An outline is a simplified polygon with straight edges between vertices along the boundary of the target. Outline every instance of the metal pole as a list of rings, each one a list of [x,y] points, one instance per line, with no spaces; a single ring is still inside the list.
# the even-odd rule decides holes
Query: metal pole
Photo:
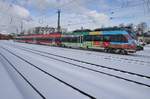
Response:
[[[22,34],[23,31],[23,21],[21,19],[21,25],[20,28]]]
[[[57,14],[58,12],[58,19],[57,28],[58,32],[62,32],[59,30],[61,29],[60,24],[60,14],[61,12],[59,8]]]

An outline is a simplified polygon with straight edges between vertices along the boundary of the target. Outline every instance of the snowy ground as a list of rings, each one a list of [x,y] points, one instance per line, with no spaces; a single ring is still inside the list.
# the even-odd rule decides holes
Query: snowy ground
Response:
[[[88,51],[63,48],[38,45],[29,44],[10,41],[0,41],[0,99],[45,99],[87,99],[91,98],[104,99],[149,99],[150,95],[150,46],[146,46],[144,51],[138,52],[134,54],[126,55],[122,55],[99,52]]]

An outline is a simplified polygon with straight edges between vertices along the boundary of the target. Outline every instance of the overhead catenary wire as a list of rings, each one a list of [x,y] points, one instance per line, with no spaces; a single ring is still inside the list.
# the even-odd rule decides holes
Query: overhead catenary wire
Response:
[[[62,8],[67,6],[75,1],[76,0],[72,0],[68,1],[68,2],[57,6],[52,8],[51,10],[55,10],[62,9]],[[43,12],[41,16],[39,16],[43,18],[39,19],[38,23],[43,24],[45,22],[43,21],[44,19],[43,19],[45,15],[45,19],[46,21],[46,15],[47,11]],[[48,18],[55,16],[55,14],[47,17],[50,17]],[[56,13],[55,11],[54,13]],[[58,2],[59,2],[59,1],[58,0]]]
[[[126,1],[124,0],[124,3],[121,7],[109,9],[103,10],[109,12],[114,15],[116,14],[116,11],[120,11],[122,9],[126,9],[134,7],[140,6],[145,3],[140,1],[141,2],[135,2],[131,1],[133,2],[129,1]],[[136,18],[132,16],[127,17],[129,16],[121,17],[117,17],[113,16],[115,17],[110,17],[110,19],[119,19],[117,18],[122,19],[123,19]],[[89,19],[93,21],[94,24],[96,24],[96,20],[95,22],[93,19],[92,20],[90,16]],[[91,4],[92,4],[92,3],[91,2]],[[80,5],[79,4],[79,6],[80,6]]]
[[[122,5],[115,8],[100,10],[103,11],[105,13],[110,13],[110,17],[111,21],[113,19],[127,19],[132,18],[132,19],[136,17],[128,17],[128,14],[126,17],[122,17],[120,16],[116,17],[116,14],[120,12],[119,11],[125,10],[131,8],[140,6],[144,4],[145,4],[144,0],[137,2],[133,1],[125,0],[123,0],[121,4]],[[73,6],[73,3],[78,3],[77,0],[69,0],[68,2],[64,3],[61,4],[50,9],[44,11],[44,13],[40,13],[43,15],[39,16],[39,18],[37,22],[40,24],[44,24],[42,25],[46,24],[50,24],[46,22],[48,22],[47,20],[49,19],[45,16],[47,16],[50,18],[54,16],[55,16],[55,14],[53,15],[48,16],[47,14],[48,14],[47,12],[48,10],[52,11],[50,10],[55,10],[59,8],[64,9],[62,10],[67,10],[62,8],[67,8],[69,6]],[[95,25],[99,23],[98,22],[94,20],[90,17],[88,15],[88,19],[93,21],[93,25],[94,23]],[[87,3],[89,4],[93,4],[92,1],[92,0]],[[147,1],[148,6],[150,1],[150,0],[145,0],[146,1]],[[81,5],[79,4],[78,6],[80,7]],[[16,3],[18,2],[13,2]],[[11,3],[10,6],[12,5]],[[71,9],[66,9],[69,10]],[[140,16],[135,16],[138,17]],[[76,22],[75,24],[77,24]],[[59,1],[60,3],[60,0]],[[82,22],[81,23],[82,25]]]

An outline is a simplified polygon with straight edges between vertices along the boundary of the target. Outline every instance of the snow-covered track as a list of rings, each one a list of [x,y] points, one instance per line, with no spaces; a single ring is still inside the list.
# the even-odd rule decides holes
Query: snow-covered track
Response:
[[[140,64],[140,65],[144,63],[145,64],[150,64],[150,61],[146,61],[132,58],[128,58],[122,57],[117,56],[119,54],[111,53],[105,53],[104,51],[98,50],[87,49],[75,48],[67,48],[55,46],[51,46],[54,47],[58,48],[71,49],[78,50],[89,51],[103,53],[107,54],[107,56],[103,55],[100,56],[104,56],[104,59],[113,60],[119,60],[117,61],[122,60],[124,60],[124,62],[128,62],[128,63],[132,62],[135,63],[136,61],[136,64]],[[136,55],[130,54],[128,55],[122,55],[124,56],[128,56],[135,57],[139,55]],[[11,45],[11,44],[6,43],[7,45]],[[44,46],[50,46],[48,45],[41,45]],[[36,45],[40,45],[38,44],[33,44]],[[13,46],[17,46],[15,45],[13,45]],[[29,44],[31,43],[26,43]],[[20,46],[23,47],[25,46]],[[21,43],[20,41],[19,43]],[[116,56],[114,56],[115,54]]]
[[[21,72],[12,64],[14,63],[11,63],[1,52],[0,54],[9,64],[22,78],[30,85],[30,87],[34,88],[32,89],[36,91],[34,92],[38,92],[37,93],[42,99],[46,99],[46,97],[33,85]]]
[[[137,76],[143,78],[141,79],[146,79],[150,80],[150,77],[145,75],[140,74],[127,71],[121,70],[114,68],[109,67],[100,65],[87,62],[71,58],[69,58],[67,57],[54,54],[41,51],[37,50],[34,50],[29,48],[17,46],[14,47],[31,53],[32,53],[42,56],[52,59],[66,63],[70,64],[70,65],[78,67],[89,70],[95,72],[103,74],[109,76],[124,80],[130,82],[140,85],[148,87],[150,87],[150,85],[148,84],[143,83],[135,80],[130,79],[116,75],[113,75],[115,74],[105,72],[90,68],[82,66],[82,65],[75,64],[71,62],[64,60],[53,57],[52,56],[54,56],[62,58],[69,60],[71,60],[82,63],[98,67],[104,68],[118,72],[124,73],[125,74],[129,74],[131,77],[131,75],[133,76]],[[5,48],[4,49],[16,56],[21,58],[21,57],[17,55]],[[46,56],[48,55],[52,55],[50,56]],[[46,54],[47,54],[47,55],[43,55]],[[41,53],[38,53],[39,52]],[[45,54],[42,54],[43,53]]]
[[[32,63],[25,59],[16,54],[1,46],[1,48],[7,51],[13,55],[26,62],[26,63],[30,64],[30,66],[34,67],[40,71],[53,78],[60,82],[73,89],[86,96],[90,98],[91,99],[97,99],[95,97],[85,92],[74,86],[70,84],[65,81],[64,81],[61,79],[57,77],[42,69]],[[17,72],[21,75],[21,74],[15,67],[12,63],[9,62],[8,58],[7,60],[9,63],[9,65],[10,63],[12,67],[13,66],[14,69],[18,71]],[[38,92],[39,92],[40,95],[42,95],[43,99],[46,99],[40,92],[36,90]],[[0,54],[5,58],[6,59],[4,55]],[[28,80],[23,76],[23,75],[21,76],[25,78],[24,79]],[[29,84],[29,81],[28,82]],[[33,85],[32,86],[33,88]]]
[[[25,47],[16,46],[16,45],[14,46],[25,51],[29,51],[29,52],[37,54],[47,57],[49,57],[49,56],[44,55],[43,54],[47,54],[49,55],[58,57],[66,59],[71,60],[78,62],[79,62],[91,65],[97,67],[105,68],[108,69],[121,72],[124,73],[125,73],[138,76],[140,77],[144,77],[145,78],[150,79],[150,76],[148,76],[140,74],[127,71],[126,71],[119,69],[113,68],[106,66],[101,65],[92,63],[89,62],[76,59],[63,56],[51,53],[37,50]],[[40,53],[42,53],[44,53],[42,54],[41,55]],[[50,58],[54,58],[53,57],[50,57]],[[57,60],[56,59],[56,58],[53,59]],[[35,52],[40,52],[38,53]]]

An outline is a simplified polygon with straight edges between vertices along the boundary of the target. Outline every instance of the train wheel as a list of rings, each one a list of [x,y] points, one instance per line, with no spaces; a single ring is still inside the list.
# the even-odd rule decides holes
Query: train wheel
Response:
[[[107,49],[109,50],[106,52],[111,53],[111,49]]]
[[[87,49],[90,47],[86,46],[86,50]]]
[[[122,49],[121,52],[121,54],[126,55],[129,53],[127,51]]]
[[[119,49],[114,49],[114,51],[116,54],[120,54],[121,52],[121,50]]]
[[[61,47],[66,47],[66,46],[61,44]]]
[[[114,53],[114,49],[112,48],[110,48],[109,51],[109,53]]]
[[[105,47],[104,52],[108,53],[108,49],[106,48]]]

